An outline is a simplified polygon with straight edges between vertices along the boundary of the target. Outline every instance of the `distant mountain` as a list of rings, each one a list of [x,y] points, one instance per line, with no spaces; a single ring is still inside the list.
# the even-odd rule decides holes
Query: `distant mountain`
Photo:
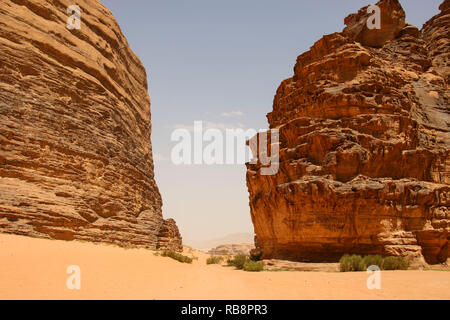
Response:
[[[240,254],[249,255],[251,250],[255,248],[253,243],[236,243],[234,244],[223,244],[216,247],[208,251],[207,253],[213,255],[236,255]]]
[[[234,233],[221,238],[212,239],[208,240],[200,241],[186,241],[185,244],[191,247],[202,250],[208,250],[216,247],[220,245],[229,244],[254,243],[254,235],[251,233]]]

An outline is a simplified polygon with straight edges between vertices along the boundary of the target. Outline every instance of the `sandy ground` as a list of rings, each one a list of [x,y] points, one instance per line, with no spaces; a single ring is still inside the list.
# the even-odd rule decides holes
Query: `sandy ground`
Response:
[[[191,265],[183,264],[169,258],[155,256],[152,251],[140,249],[124,249],[112,246],[78,242],[70,242],[40,239],[0,234],[0,299],[438,299],[450,299],[450,272],[442,271],[411,271],[381,272],[381,290],[368,290],[366,282],[369,275],[364,272],[356,273],[288,272],[271,272],[251,273],[217,265],[205,265],[207,255],[197,251],[191,253],[199,258]],[[69,276],[66,272],[69,265],[78,265],[81,270],[81,290],[69,290],[66,285]]]

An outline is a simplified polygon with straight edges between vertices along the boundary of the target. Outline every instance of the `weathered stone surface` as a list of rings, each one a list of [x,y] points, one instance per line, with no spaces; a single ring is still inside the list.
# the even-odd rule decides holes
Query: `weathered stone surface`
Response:
[[[154,180],[151,142],[150,102],[147,90],[147,77],[144,67],[129,46],[112,14],[97,0],[83,0],[76,2],[81,8],[81,30],[66,29],[67,7],[74,3],[67,0],[3,0],[0,4],[0,225],[1,232],[69,240],[77,239],[156,248],[163,221],[161,210],[162,200]],[[177,227],[171,221],[172,229]]]
[[[163,224],[158,235],[158,239],[157,248],[159,250],[168,250],[183,251],[182,238],[177,226],[175,220],[171,219],[166,219]]]
[[[382,47],[387,41],[395,39],[398,36],[405,25],[405,13],[398,0],[384,0],[378,2],[377,5],[380,10],[381,29],[371,27],[373,22],[371,18],[375,13],[371,11],[369,6],[363,8],[356,14],[349,15],[345,20],[346,27],[343,32],[349,39],[356,41],[364,45],[375,47]]]
[[[443,262],[449,257],[448,244],[450,237],[450,175],[449,44],[450,18],[447,0],[441,6],[442,12],[430,20],[419,33],[410,25],[382,24],[383,44],[368,41],[358,42],[358,37],[349,35],[349,30],[325,36],[307,52],[298,57],[293,77],[282,82],[276,94],[272,112],[267,115],[271,130],[280,129],[280,170],[275,176],[260,175],[261,164],[247,164],[247,184],[250,195],[251,214],[260,247],[266,260],[272,258],[302,261],[337,261],[344,253],[398,255],[409,257],[419,263],[424,259],[429,263]],[[378,3],[382,8],[396,5],[391,14],[401,16],[403,11],[396,1],[383,0]],[[360,13],[346,22],[350,26],[356,22]]]

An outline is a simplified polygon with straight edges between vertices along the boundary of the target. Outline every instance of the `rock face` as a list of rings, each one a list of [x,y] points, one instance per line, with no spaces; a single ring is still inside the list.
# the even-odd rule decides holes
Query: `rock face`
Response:
[[[0,219],[0,232],[68,240],[76,239],[155,248],[158,244],[158,235],[173,236],[176,248],[182,243],[174,221],[163,221],[161,197],[154,179],[151,141],[150,104],[145,69],[128,44],[112,14],[98,0],[77,1],[81,9],[81,29],[70,30],[65,26],[68,18],[67,8],[73,2],[62,0],[5,0],[0,3]],[[162,231],[167,225],[171,231],[167,234]]]
[[[158,235],[158,240],[156,249],[161,250],[173,250],[181,252],[183,248],[181,235],[176,224],[175,220],[171,219],[165,219]]]
[[[262,250],[264,259],[281,259],[303,261],[337,261],[344,253],[398,255],[433,264],[446,261],[449,256],[450,222],[450,126],[449,87],[450,23],[449,0],[444,1],[439,14],[426,23],[421,31],[404,23],[404,12],[397,0],[382,0],[377,4],[381,10],[381,29],[374,32],[367,31],[365,9],[346,19],[347,28],[342,32],[324,36],[307,52],[298,57],[293,77],[283,81],[276,94],[272,112],[267,115],[271,130],[278,129],[280,133],[280,169],[276,175],[266,176],[260,174],[261,164],[247,164],[247,184],[250,195],[251,214],[258,241],[257,246]]]
[[[349,15],[344,21],[347,26],[344,30],[343,33],[349,40],[356,41],[365,46],[377,47],[381,47],[388,41],[396,38],[405,26],[405,13],[397,0],[384,0],[386,1],[381,1],[377,4],[380,11],[380,28],[369,28],[368,24],[372,23],[371,17],[372,17],[375,11],[370,10],[369,6],[360,9],[358,13]]]

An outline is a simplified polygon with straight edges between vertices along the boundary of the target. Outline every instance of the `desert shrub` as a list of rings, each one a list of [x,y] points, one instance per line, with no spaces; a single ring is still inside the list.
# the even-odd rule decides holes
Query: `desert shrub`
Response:
[[[233,258],[228,260],[228,265],[236,267],[238,269],[243,269],[244,267],[245,262],[249,259],[248,258],[246,255],[242,254],[238,254]]]
[[[212,256],[208,258],[206,262],[208,265],[213,264],[219,264],[223,261],[223,257],[216,256]]]
[[[169,257],[180,262],[185,263],[192,263],[193,259],[187,256],[185,256],[181,254],[174,251],[162,251],[160,255],[164,257]]]
[[[340,266],[340,271],[343,272],[347,272],[352,271],[352,270],[350,262],[350,255],[346,254],[343,256],[342,256],[339,262]]]
[[[368,267],[373,266],[371,265],[378,266],[381,270],[383,262],[383,257],[379,255],[367,255],[369,256],[365,256],[362,260],[362,262],[364,270],[367,270]]]
[[[263,271],[264,267],[264,262],[262,261],[257,261],[250,260],[246,261],[243,267],[244,272],[245,271],[252,272],[258,272]]]
[[[259,249],[255,249],[250,251],[250,259],[253,261],[260,261],[262,256],[262,251]]]
[[[341,272],[360,271],[365,271],[366,269],[365,267],[364,269],[363,259],[361,256],[357,255],[349,255],[345,254],[340,260],[340,268]]]
[[[351,255],[345,254],[340,260],[340,268],[341,272],[360,271],[365,271],[369,266],[373,265],[377,266],[382,270],[407,270],[409,267],[409,262],[405,258],[401,257],[393,257],[391,256],[382,258],[380,255],[371,255],[363,257],[356,255]]]
[[[401,257],[385,257],[383,260],[381,267],[382,270],[407,270],[409,267],[409,263],[405,258]]]

